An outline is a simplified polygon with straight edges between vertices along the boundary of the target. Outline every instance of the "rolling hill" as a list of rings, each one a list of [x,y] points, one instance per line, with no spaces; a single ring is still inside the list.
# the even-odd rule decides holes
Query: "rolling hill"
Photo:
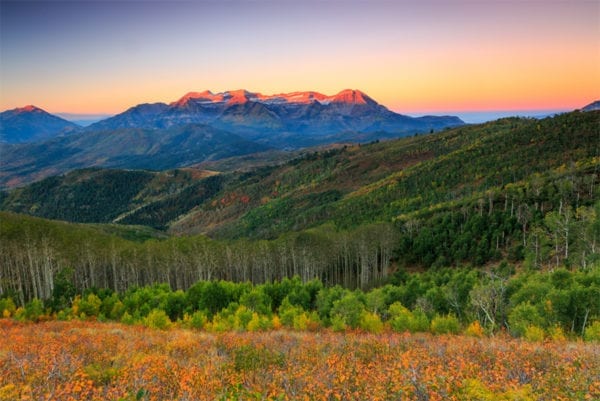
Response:
[[[2,209],[55,218],[61,212],[60,218],[75,221],[117,222],[131,224],[144,224],[179,234],[202,233],[228,238],[237,237],[272,238],[282,234],[328,223],[347,229],[374,222],[404,221],[429,216],[440,210],[457,210],[464,207],[492,210],[514,208],[517,197],[531,197],[532,185],[549,191],[536,207],[549,207],[561,197],[571,199],[577,192],[578,202],[595,200],[594,184],[598,178],[599,130],[600,112],[574,112],[542,120],[510,118],[480,125],[462,127],[440,133],[362,145],[345,146],[304,155],[280,165],[265,166],[245,172],[223,173],[205,178],[202,172],[193,169],[162,173],[86,170],[48,179],[7,193],[2,202]],[[122,198],[103,204],[93,199],[101,199],[136,174],[141,175],[126,193],[117,191]],[[562,187],[570,176],[570,193]],[[84,210],[95,210],[93,217]]]

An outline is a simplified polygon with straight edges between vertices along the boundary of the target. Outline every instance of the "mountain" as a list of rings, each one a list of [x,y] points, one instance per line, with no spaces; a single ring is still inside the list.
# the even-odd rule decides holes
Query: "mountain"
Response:
[[[273,95],[265,95],[244,90],[215,93],[209,91],[189,93],[171,104],[159,103],[137,105],[120,114],[80,129],[74,134],[28,144],[0,143],[0,188],[17,186],[74,169],[92,167],[171,169],[219,159],[259,152],[274,148],[286,151],[336,143],[362,143],[428,132],[465,124],[456,117],[443,117],[429,116],[414,118],[392,112],[359,90],[345,90],[335,95],[329,96],[314,92],[297,92]],[[48,114],[33,107],[30,112],[34,114]]]
[[[138,224],[164,229],[175,234],[206,233],[214,237],[229,238],[243,237],[274,238],[289,232],[328,226],[343,230],[379,222],[393,222],[404,230],[416,230],[439,218],[441,225],[453,223],[438,238],[432,235],[428,240],[445,244],[464,237],[461,231],[469,228],[466,222],[453,221],[472,216],[481,217],[479,231],[511,229],[515,246],[520,244],[522,225],[568,203],[575,208],[593,205],[598,200],[597,169],[599,112],[572,112],[545,119],[508,118],[484,124],[465,126],[438,133],[363,145],[351,145],[306,153],[291,161],[242,172],[211,174],[194,169],[178,170],[161,173],[135,173],[127,171],[83,170],[45,180],[4,193],[0,209],[74,221]],[[497,239],[491,231],[466,245],[467,249],[485,240],[489,249]],[[428,251],[422,242],[417,249],[405,251],[413,254]],[[502,215],[499,221],[482,222],[497,212]],[[120,198],[100,202],[112,192]],[[446,238],[457,229],[456,237]]]
[[[190,165],[204,161],[264,151],[267,147],[249,141],[234,134],[205,125],[190,124],[164,129],[123,128],[105,131],[87,131],[38,143],[11,145],[0,145],[0,150],[3,155],[0,165],[0,187],[15,186],[30,182],[78,168],[97,167],[119,167],[133,169],[145,169],[160,170]]]
[[[79,126],[34,106],[29,105],[22,108],[18,108],[0,113],[0,142],[11,143],[24,143],[45,140],[60,135],[70,133],[79,128]]]
[[[426,132],[464,124],[458,117],[445,116],[441,117],[430,116],[414,118],[392,112],[359,90],[344,90],[334,96],[327,96],[317,92],[294,92],[285,94],[265,95],[244,90],[237,90],[218,93],[206,92],[190,92],[178,100],[167,105],[163,103],[138,105],[118,115],[91,125],[87,130],[102,130],[128,127],[147,128],[167,128],[189,123],[207,124],[267,144],[285,148],[295,148],[305,146],[306,141],[311,144],[330,143],[332,136],[344,132],[350,132],[349,139],[358,134],[371,133],[380,131],[393,132],[396,137],[419,132]]]
[[[87,129],[88,131],[93,130],[110,130],[124,128],[155,128],[154,126],[147,124],[147,121],[153,119],[155,115],[161,114],[163,112],[168,108],[168,105],[163,103],[155,103],[151,104],[147,103],[145,104],[141,104],[130,108],[126,111],[116,116],[110,117],[92,124]]]
[[[593,111],[600,110],[600,99],[589,104],[581,109],[583,111]]]

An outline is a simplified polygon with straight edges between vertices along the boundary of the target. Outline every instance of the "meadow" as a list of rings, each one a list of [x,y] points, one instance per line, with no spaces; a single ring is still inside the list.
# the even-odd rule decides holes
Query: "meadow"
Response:
[[[255,332],[229,331],[218,333],[172,327],[164,331],[136,325],[88,320],[21,322],[11,319],[0,319],[0,400],[301,400],[591,400],[600,398],[600,345],[592,342],[559,340],[529,341],[499,334],[492,337],[473,335],[433,335],[429,333],[400,333],[387,330],[377,334],[351,330],[337,332],[327,329],[312,331],[295,331],[281,328]]]

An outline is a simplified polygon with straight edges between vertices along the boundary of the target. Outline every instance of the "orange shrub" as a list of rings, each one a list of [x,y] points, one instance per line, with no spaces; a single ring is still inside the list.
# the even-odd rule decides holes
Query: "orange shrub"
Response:
[[[356,400],[427,399],[431,400],[500,399],[546,399],[563,400],[600,398],[600,385],[597,374],[600,369],[599,349],[595,343],[559,341],[532,342],[500,336],[489,338],[384,332],[380,333],[319,331],[315,332],[282,330],[211,333],[174,327],[169,330],[155,330],[142,326],[79,320],[42,322],[37,324],[0,319],[0,400],[50,399],[71,400],[214,400],[218,399],[309,400]]]

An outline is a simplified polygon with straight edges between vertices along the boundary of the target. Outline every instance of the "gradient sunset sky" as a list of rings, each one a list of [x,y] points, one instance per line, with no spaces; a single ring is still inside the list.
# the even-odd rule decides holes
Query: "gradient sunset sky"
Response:
[[[533,1],[325,1],[272,1],[75,1],[55,2],[0,1],[0,110],[32,104],[54,113],[118,113],[137,103],[174,101],[190,91],[243,89],[270,94],[309,89],[332,95],[346,88],[360,89],[393,110],[405,113],[420,113],[475,110],[574,109],[600,98],[600,1]]]

